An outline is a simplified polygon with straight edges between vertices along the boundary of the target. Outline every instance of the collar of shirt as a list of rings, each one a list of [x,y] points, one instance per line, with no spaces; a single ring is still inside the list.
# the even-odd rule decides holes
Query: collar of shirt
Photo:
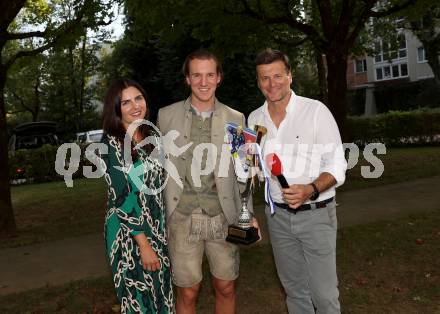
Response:
[[[294,110],[297,106],[296,102],[297,98],[296,95],[292,89],[291,91],[291,95],[287,106],[285,110],[287,114],[292,114]],[[271,119],[270,116],[268,109],[268,105],[267,101],[265,101],[262,109],[264,115]]]
[[[216,111],[219,107],[218,101],[216,97],[214,100],[214,107],[212,110],[206,111],[200,111],[195,107],[192,105],[191,100],[191,96],[189,96],[184,102],[184,107],[189,111],[196,114],[196,115],[200,116],[204,119],[211,117],[214,111]]]

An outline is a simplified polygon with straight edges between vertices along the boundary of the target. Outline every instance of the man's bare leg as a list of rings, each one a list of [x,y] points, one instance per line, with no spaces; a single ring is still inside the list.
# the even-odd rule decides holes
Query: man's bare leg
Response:
[[[200,283],[190,287],[177,287],[177,295],[176,310],[177,314],[195,314],[196,312],[196,303],[199,290],[200,286]]]
[[[215,292],[215,314],[231,314],[235,313],[235,304],[236,300],[235,293],[235,282],[233,281],[222,280],[215,277],[213,277],[213,285]]]

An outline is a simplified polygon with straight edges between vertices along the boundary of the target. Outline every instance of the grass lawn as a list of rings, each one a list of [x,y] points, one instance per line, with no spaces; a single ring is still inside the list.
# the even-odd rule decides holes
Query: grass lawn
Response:
[[[340,229],[338,236],[338,270],[343,313],[367,314],[392,313],[440,313],[440,270],[438,266],[438,255],[440,251],[440,208],[427,215],[419,217],[411,217],[390,222],[379,222],[355,227]],[[110,313],[116,302],[113,288],[110,277],[76,282],[59,287],[51,287],[0,297],[0,313]],[[277,278],[272,259],[271,247],[267,244],[242,249],[240,277],[237,282],[237,313],[243,314],[260,313],[287,313],[284,304],[284,295]],[[198,301],[198,313],[212,313],[214,299],[206,268],[202,289]]]
[[[433,176],[440,175],[440,147],[413,147],[411,148],[397,148],[387,149],[386,155],[376,155],[384,163],[384,171],[381,177],[372,179],[363,178],[361,174],[361,166],[372,166],[364,157],[361,151],[359,161],[354,168],[347,170],[347,176],[345,184],[338,189],[338,191],[344,191],[400,182],[410,181],[415,179]]]
[[[26,185],[12,187],[12,199],[15,217],[18,228],[18,237],[6,239],[0,239],[0,248],[19,246],[91,233],[102,232],[105,215],[106,197],[106,182],[102,179],[80,179],[74,181],[74,188],[67,188],[64,181]]]

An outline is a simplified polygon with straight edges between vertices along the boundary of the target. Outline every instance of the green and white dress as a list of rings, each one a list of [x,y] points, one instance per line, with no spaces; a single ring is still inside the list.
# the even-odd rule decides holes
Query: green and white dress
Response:
[[[107,255],[111,268],[117,296],[120,301],[122,313],[174,313],[174,303],[169,256],[168,252],[165,225],[164,203],[162,192],[152,193],[152,190],[159,189],[163,181],[163,171],[158,161],[149,157],[143,149],[137,149],[138,157],[126,171],[124,167],[123,143],[119,142],[115,137],[106,135],[102,141],[108,146],[108,154],[102,154],[101,161],[108,187],[108,206],[105,224],[105,236]],[[133,236],[144,233],[160,261],[162,269],[152,272],[143,269],[141,261],[139,248]]]

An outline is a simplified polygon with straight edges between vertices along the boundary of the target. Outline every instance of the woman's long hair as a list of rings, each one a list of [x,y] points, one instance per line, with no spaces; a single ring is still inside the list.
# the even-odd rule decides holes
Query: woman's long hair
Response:
[[[110,85],[104,98],[103,119],[103,127],[104,133],[117,138],[123,144],[127,129],[126,131],[122,121],[121,106],[122,91],[130,87],[134,87],[138,89],[144,98],[146,103],[146,113],[143,119],[148,120],[149,116],[149,106],[147,94],[141,85],[132,79],[126,78],[120,78],[113,81]],[[137,129],[140,133],[142,139],[146,138],[150,132],[150,126],[143,124],[137,127]],[[132,155],[138,155],[132,151]]]
[[[113,81],[108,89],[104,99],[103,120],[103,129],[106,134],[114,136],[123,142],[126,132],[126,130],[122,122],[121,103],[122,91],[130,87],[135,87],[140,91],[145,100],[147,109],[144,119],[148,120],[149,116],[149,110],[148,97],[145,91],[140,84],[133,80],[126,78],[120,78]],[[138,127],[142,138],[148,137],[149,129],[148,125],[142,125]]]

